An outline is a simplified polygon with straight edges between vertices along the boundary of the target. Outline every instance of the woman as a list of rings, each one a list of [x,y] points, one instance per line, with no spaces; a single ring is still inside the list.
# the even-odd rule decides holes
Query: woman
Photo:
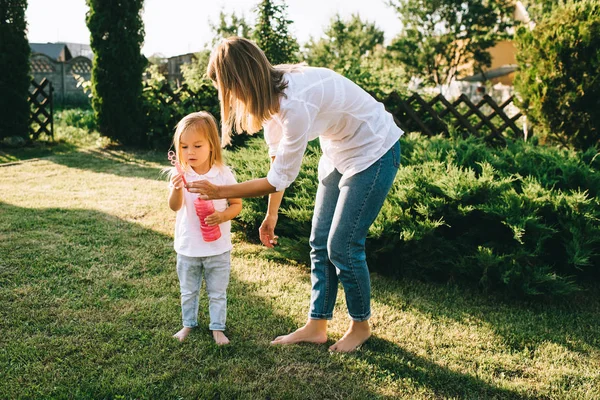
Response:
[[[272,162],[267,176],[233,185],[217,186],[205,181],[191,183],[188,189],[206,199],[255,197],[269,194],[268,212],[259,230],[261,242],[269,248],[278,242],[274,232],[279,208],[284,191],[297,177],[308,141],[319,137],[323,154],[319,163],[318,185],[310,239],[312,291],[308,319],[305,325],[288,335],[277,337],[271,344],[286,344],[302,342],[323,343],[327,341],[327,320],[332,318],[339,280],[343,285],[351,323],[345,335],[329,349],[333,351],[352,352],[370,337],[370,279],[365,257],[365,243],[368,230],[379,212],[399,167],[400,149],[398,140],[402,133],[382,104],[348,79],[330,70],[299,65],[272,66],[261,49],[247,39],[235,37],[223,40],[212,52],[206,72],[218,88],[222,118],[222,143],[227,144],[232,131],[255,133],[264,127],[264,135]]]

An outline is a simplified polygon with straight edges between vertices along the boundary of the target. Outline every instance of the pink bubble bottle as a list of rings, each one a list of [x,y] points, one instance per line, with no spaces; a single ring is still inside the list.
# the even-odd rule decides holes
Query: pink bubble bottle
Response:
[[[197,214],[199,218],[200,222],[201,233],[204,241],[209,242],[215,241],[221,237],[221,233],[220,229],[218,225],[210,226],[206,224],[205,219],[207,217],[215,212],[214,205],[211,200],[205,200],[198,198],[194,202],[194,206]]]

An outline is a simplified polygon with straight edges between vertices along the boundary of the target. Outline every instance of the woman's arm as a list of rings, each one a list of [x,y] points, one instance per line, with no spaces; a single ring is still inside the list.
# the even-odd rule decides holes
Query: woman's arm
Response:
[[[276,192],[275,187],[270,184],[266,178],[261,178],[230,185],[224,185],[218,186],[213,184],[206,180],[202,180],[188,183],[187,187],[190,192],[199,194],[201,198],[206,200],[211,199],[223,199],[257,197]]]

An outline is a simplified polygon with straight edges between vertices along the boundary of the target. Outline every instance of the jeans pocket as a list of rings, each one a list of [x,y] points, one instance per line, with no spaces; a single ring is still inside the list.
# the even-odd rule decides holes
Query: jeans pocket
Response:
[[[399,168],[401,155],[400,144],[398,140],[392,147],[392,155],[393,163],[396,168]]]

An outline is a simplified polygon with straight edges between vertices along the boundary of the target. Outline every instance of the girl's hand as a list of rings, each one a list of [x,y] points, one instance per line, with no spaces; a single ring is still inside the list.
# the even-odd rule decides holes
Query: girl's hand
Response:
[[[262,244],[269,248],[273,248],[277,243],[278,236],[275,235],[274,230],[277,222],[278,216],[271,216],[267,215],[263,221],[259,229],[259,236]]]
[[[174,189],[178,190],[184,187],[183,180],[181,174],[176,174],[171,177],[170,181]]]
[[[222,198],[219,195],[219,186],[213,184],[206,180],[198,180],[200,181],[188,182],[187,187],[189,192],[199,194],[199,197],[204,200],[218,199]]]
[[[226,222],[226,220],[225,216],[223,212],[215,211],[214,213],[205,218],[205,223],[210,226],[218,225],[224,222]]]

